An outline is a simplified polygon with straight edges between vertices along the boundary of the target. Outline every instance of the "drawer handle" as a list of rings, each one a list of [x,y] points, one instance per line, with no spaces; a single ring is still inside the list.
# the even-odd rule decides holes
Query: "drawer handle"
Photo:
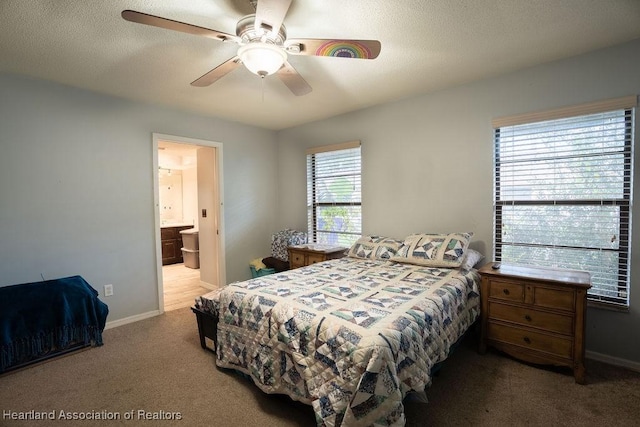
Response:
[[[526,316],[525,314],[525,320],[530,321],[528,322],[532,321],[532,320],[531,316],[527,314]]]
[[[524,341],[528,344],[532,343],[531,342],[530,338],[525,336],[524,339]]]
[[[509,290],[507,289],[503,289],[503,293],[506,295],[509,295]]]

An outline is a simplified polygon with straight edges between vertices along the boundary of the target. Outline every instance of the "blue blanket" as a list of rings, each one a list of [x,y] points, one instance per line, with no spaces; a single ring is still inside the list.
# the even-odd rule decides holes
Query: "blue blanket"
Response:
[[[39,282],[0,287],[0,373],[14,365],[24,363],[52,352],[63,350],[71,345],[80,344],[98,346],[102,345],[102,336],[109,307],[98,299],[98,292],[94,289],[80,276],[73,276],[64,278]]]

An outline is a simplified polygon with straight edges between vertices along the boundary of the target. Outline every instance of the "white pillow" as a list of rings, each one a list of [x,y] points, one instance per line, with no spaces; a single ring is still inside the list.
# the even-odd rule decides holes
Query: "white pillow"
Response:
[[[469,270],[473,268],[477,265],[484,259],[484,255],[474,249],[468,248],[464,259],[461,267],[464,269]]]

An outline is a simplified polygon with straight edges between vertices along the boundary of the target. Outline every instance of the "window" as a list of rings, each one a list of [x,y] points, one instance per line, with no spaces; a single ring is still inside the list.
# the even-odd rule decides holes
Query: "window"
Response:
[[[350,247],[361,235],[361,164],[360,141],[310,149],[307,153],[307,191],[308,233],[310,242]]]
[[[585,270],[591,273],[592,287],[588,294],[588,299],[624,307],[628,306],[630,259],[631,189],[633,168],[634,108],[637,99],[633,96],[625,98],[543,113],[494,120],[495,157],[494,202],[494,220],[495,260],[520,264]]]

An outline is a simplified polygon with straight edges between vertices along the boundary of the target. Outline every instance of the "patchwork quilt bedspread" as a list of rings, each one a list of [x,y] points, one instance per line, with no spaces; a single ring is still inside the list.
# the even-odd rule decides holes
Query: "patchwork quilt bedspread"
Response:
[[[377,260],[343,258],[228,285],[219,294],[219,311],[217,365],[242,372],[250,376],[258,387],[268,393],[280,393],[313,406],[318,426],[405,425],[403,399],[409,391],[423,392],[430,382],[431,367],[446,358],[451,347],[479,315],[479,276],[476,270],[435,268]]]

